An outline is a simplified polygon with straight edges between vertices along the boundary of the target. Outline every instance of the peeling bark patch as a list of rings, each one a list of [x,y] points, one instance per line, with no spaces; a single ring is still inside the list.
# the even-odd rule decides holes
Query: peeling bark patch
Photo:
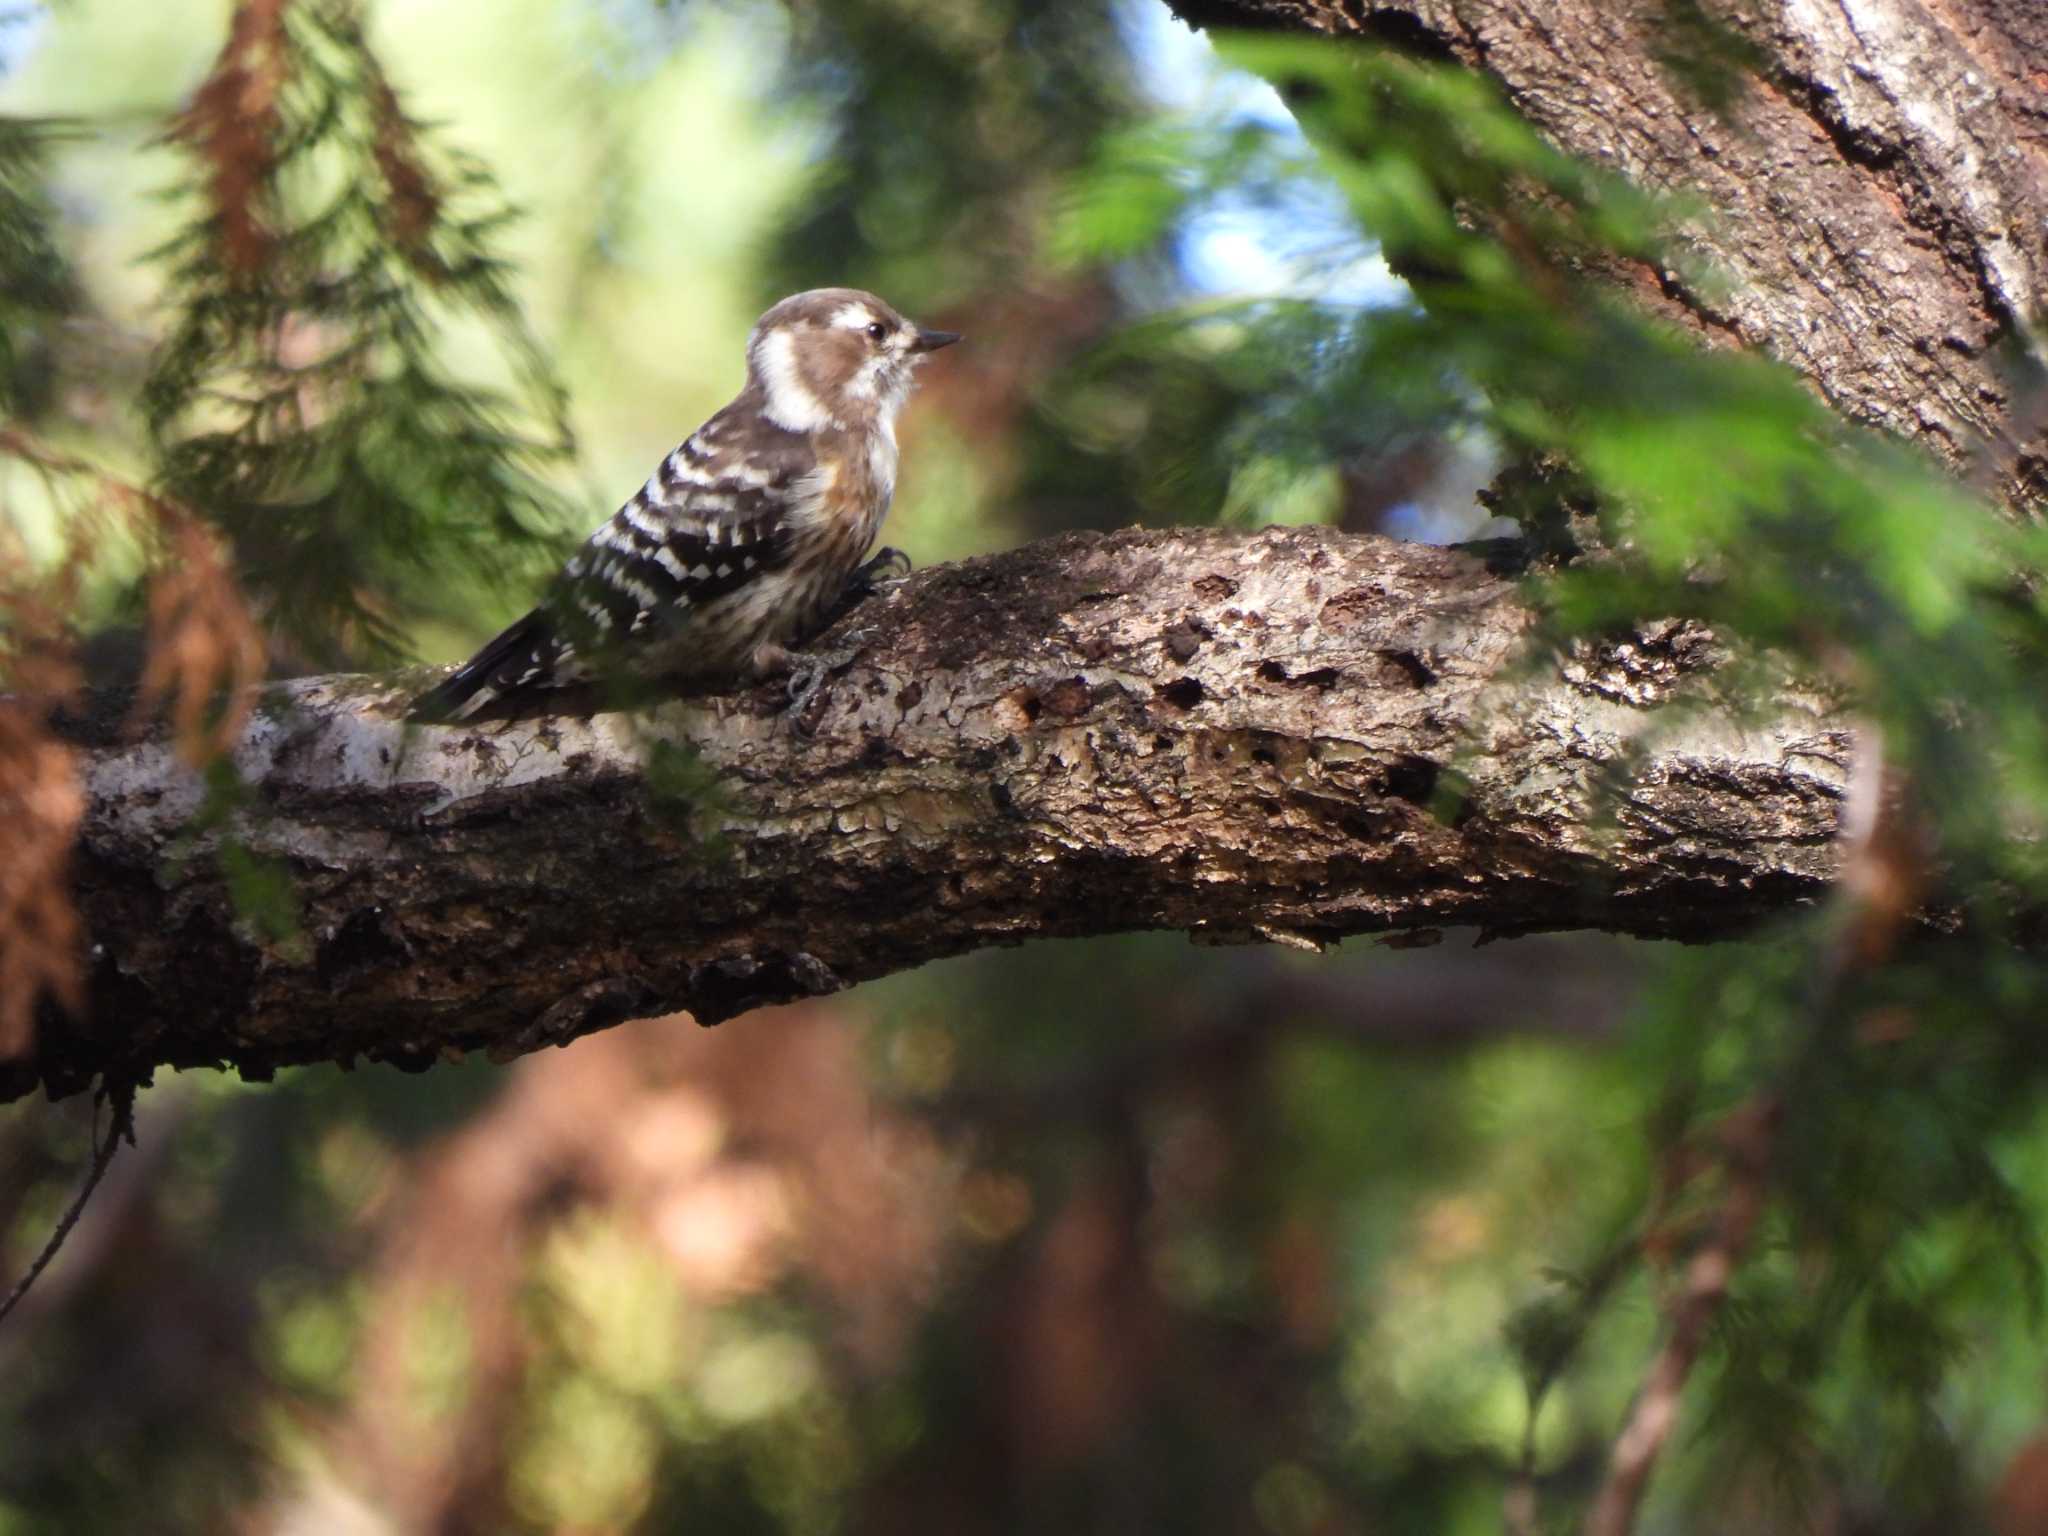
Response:
[[[1057,682],[1042,691],[1040,699],[1043,708],[1059,718],[1071,720],[1086,715],[1093,702],[1093,691],[1084,678],[1076,677]]]
[[[1574,645],[1560,669],[1568,682],[1585,692],[1635,706],[1649,706],[1666,700],[1688,675],[1710,668],[1719,658],[1719,645],[1709,628],[1689,620],[1666,620],[1651,624],[1627,638],[1596,645],[1582,642]]]
[[[1382,588],[1360,586],[1351,588],[1334,596],[1323,605],[1317,619],[1322,625],[1339,630],[1354,627],[1365,621],[1373,612],[1385,606],[1385,594]]]
[[[1195,580],[1191,585],[1197,595],[1209,601],[1220,601],[1235,595],[1238,590],[1238,583],[1230,578],[1217,573],[1211,572]]]

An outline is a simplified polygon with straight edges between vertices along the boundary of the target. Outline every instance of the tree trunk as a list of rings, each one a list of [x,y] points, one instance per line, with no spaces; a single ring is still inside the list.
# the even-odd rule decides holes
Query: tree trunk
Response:
[[[257,807],[235,818],[243,847],[287,864],[300,904],[298,939],[266,943],[238,919],[211,838],[179,848],[205,792],[163,738],[87,737],[90,808],[79,858],[79,898],[92,938],[89,1011],[79,1021],[47,1013],[33,1058],[0,1068],[0,1095],[78,1090],[97,1072],[134,1077],[161,1063],[231,1062],[258,1076],[284,1063],[369,1057],[421,1065],[471,1048],[514,1055],[633,1016],[686,1008],[707,1023],[994,943],[1162,927],[1218,942],[1322,943],[1349,934],[1471,925],[1500,934],[1572,927],[1704,939],[1815,897],[1829,881],[1848,735],[1817,700],[1787,699],[1770,725],[1738,725],[1716,696],[1716,648],[1700,630],[1673,624],[1625,644],[1523,667],[1530,614],[1485,555],[1309,528],[1246,535],[1209,530],[1070,536],[923,574],[858,610],[819,646],[861,645],[796,730],[776,686],[652,711],[452,728],[402,724],[405,694],[388,679],[322,677],[273,689],[235,753]],[[642,767],[647,741],[689,745],[716,776],[721,807],[662,800]]]
[[[1218,25],[1260,24],[1378,38],[1474,67],[1498,82],[1513,105],[1562,148],[1654,190],[1703,199],[1710,208],[1685,235],[1730,284],[1714,296],[1691,290],[1676,272],[1643,272],[1642,297],[1716,340],[1762,347],[1798,370],[1844,415],[1915,440],[2031,517],[2048,511],[2048,411],[2034,339],[2048,296],[2048,9],[2034,0],[1169,0],[1188,21]],[[1687,91],[1684,55],[1714,45],[1716,32],[1749,52],[1741,94],[1723,120]]]

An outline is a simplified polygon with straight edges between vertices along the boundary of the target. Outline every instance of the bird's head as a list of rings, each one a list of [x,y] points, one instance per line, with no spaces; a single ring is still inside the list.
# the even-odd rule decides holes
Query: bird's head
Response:
[[[913,370],[925,356],[960,339],[956,333],[920,328],[873,294],[845,287],[808,290],[780,301],[758,320],[748,343],[749,380],[765,393],[765,415],[790,431],[808,432],[831,428],[890,428],[911,387]]]

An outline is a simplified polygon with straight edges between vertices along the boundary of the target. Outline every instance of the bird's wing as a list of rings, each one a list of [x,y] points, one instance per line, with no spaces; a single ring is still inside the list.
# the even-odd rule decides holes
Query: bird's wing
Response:
[[[788,561],[794,525],[816,500],[819,463],[812,441],[740,409],[737,403],[709,421],[667,456],[642,488],[599,528],[559,573],[545,605],[565,634],[597,647],[615,645],[680,621],[692,609],[738,589]]]
[[[808,438],[768,423],[741,397],[672,451],[640,490],[586,541],[555,578],[540,606],[498,636],[440,685],[414,703],[412,719],[456,721],[507,695],[581,681],[603,653],[625,651],[678,627],[693,610],[788,562],[794,531],[818,503],[822,481],[817,453]]]

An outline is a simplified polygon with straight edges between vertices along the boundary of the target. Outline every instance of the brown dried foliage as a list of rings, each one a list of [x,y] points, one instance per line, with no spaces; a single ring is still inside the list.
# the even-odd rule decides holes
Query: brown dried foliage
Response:
[[[88,493],[75,507],[68,549],[50,570],[37,573],[17,537],[0,528],[0,558],[14,576],[0,590],[0,842],[7,854],[0,862],[0,1060],[23,1054],[31,1044],[35,1009],[46,996],[75,1014],[83,1008],[82,927],[71,897],[69,858],[86,805],[77,752],[51,729],[54,713],[79,702],[84,683],[71,622],[95,554],[107,548],[122,525],[151,554],[146,663],[137,696],[136,720],[168,704],[178,751],[196,769],[228,750],[239,732],[266,664],[263,644],[216,535],[187,511],[45,446],[19,429],[0,429],[0,452],[41,472],[47,484],[83,483]]]
[[[173,128],[172,138],[193,148],[208,167],[207,187],[218,229],[217,248],[228,271],[246,276],[260,272],[268,263],[274,240],[265,212],[266,190],[276,165],[280,96],[289,72],[291,46],[287,32],[288,0],[243,0],[234,13],[227,42],[209,75]]]
[[[0,1060],[22,1055],[31,1043],[35,1004],[46,994],[75,1013],[83,1002],[80,923],[69,894],[69,857],[86,804],[76,754],[47,728],[51,710],[76,696],[82,680],[62,623],[63,597],[76,589],[81,569],[74,558],[40,586],[10,584],[0,595],[0,614],[7,621],[8,643],[0,661],[0,836],[7,854],[0,862]],[[6,548],[7,562],[18,571],[28,568],[20,550]]]
[[[374,129],[372,151],[389,196],[383,215],[387,236],[410,260],[430,277],[440,276],[442,268],[428,241],[440,213],[440,197],[433,180],[418,160],[413,122],[406,116],[390,83],[365,53]]]
[[[136,718],[145,718],[167,703],[178,752],[195,769],[229,752],[246,720],[256,686],[264,676],[266,653],[260,632],[235,583],[218,534],[190,514],[160,499],[131,491],[135,504],[146,512],[160,547],[149,589],[147,658],[135,701]]]

